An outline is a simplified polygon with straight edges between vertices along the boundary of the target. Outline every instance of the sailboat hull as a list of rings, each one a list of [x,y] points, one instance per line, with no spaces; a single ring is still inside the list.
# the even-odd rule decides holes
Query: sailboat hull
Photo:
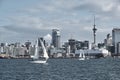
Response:
[[[32,61],[32,63],[39,63],[43,64],[47,62],[47,61],[35,60],[36,61]]]
[[[85,60],[85,58],[79,58],[79,60]]]
[[[38,59],[33,58],[32,61],[32,63],[46,63],[48,59],[43,57],[39,57]]]

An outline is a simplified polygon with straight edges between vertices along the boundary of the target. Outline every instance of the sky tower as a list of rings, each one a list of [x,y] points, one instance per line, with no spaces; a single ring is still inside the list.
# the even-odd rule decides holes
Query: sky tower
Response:
[[[94,40],[94,44],[96,44],[96,32],[97,30],[95,26],[96,26],[95,23],[95,17],[94,15],[94,20],[93,31]]]

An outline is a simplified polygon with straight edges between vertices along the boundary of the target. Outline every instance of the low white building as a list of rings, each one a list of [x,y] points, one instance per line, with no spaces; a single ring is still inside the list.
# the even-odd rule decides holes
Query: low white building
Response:
[[[83,51],[85,55],[90,56],[103,55],[104,57],[109,56],[109,54],[108,50],[104,49],[84,49],[86,50],[82,50],[82,53]],[[75,54],[80,54],[81,53],[81,50],[77,50],[76,49]]]

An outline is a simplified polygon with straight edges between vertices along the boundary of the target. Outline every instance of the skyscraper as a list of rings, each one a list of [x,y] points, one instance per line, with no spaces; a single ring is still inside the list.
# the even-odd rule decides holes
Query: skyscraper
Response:
[[[120,28],[114,28],[112,31],[112,43],[114,47],[114,53],[118,55],[120,55],[120,44],[119,46],[120,40]]]
[[[69,42],[68,41],[70,48],[70,53],[75,53],[76,47],[76,40],[74,39],[70,39],[68,40]]]
[[[52,32],[52,45],[56,48],[60,48],[60,31],[57,29],[53,29]]]

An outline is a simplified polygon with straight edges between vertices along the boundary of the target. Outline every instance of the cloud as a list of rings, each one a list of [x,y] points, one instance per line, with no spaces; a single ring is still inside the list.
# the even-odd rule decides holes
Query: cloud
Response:
[[[4,28],[14,31],[18,31],[19,32],[20,31],[25,32],[29,32],[43,30],[50,30],[54,28],[56,28],[58,27],[54,25],[57,23],[54,23],[51,21],[46,20],[42,19],[38,18],[40,17],[28,16],[17,16],[15,17],[9,17],[8,19],[10,23],[9,25],[5,25]]]
[[[119,0],[110,0],[108,1],[102,0],[99,2],[95,0],[73,0],[75,1],[71,0],[62,0],[58,1],[54,0],[50,0],[52,1],[47,1],[44,3],[43,4],[39,3],[35,6],[30,8],[25,9],[29,12],[27,13],[36,14],[38,13],[42,15],[44,14],[45,15],[44,18],[46,15],[48,20],[50,17],[50,20],[52,16],[53,20],[55,18],[65,18],[65,15],[67,19],[68,17],[66,16],[69,16],[69,19],[72,15],[72,17],[76,16],[80,16],[80,17],[84,16],[85,18],[89,15],[94,15],[94,14],[101,17],[103,19],[107,17],[112,20],[113,18],[117,18],[119,15],[120,9],[119,4]],[[82,15],[85,14],[84,13],[88,15],[86,16]]]
[[[49,34],[48,34],[44,36],[44,39],[48,41],[51,41],[52,40],[52,36]]]
[[[33,36],[43,36],[48,40],[49,40],[51,31],[52,29],[56,29],[56,28],[61,30],[61,39],[63,40],[67,40],[70,36],[71,34],[75,35],[75,38],[80,39],[85,39],[92,38],[89,36],[92,36],[93,21],[93,17],[95,14],[96,18],[96,26],[98,29],[97,34],[100,35],[105,35],[101,33],[110,33],[111,29],[114,24],[119,25],[120,15],[119,16],[120,10],[120,4],[119,0],[102,0],[98,2],[97,0],[49,0],[45,1],[39,1],[36,5],[30,6],[25,7],[27,8],[22,9],[20,13],[16,13],[18,15],[15,15],[15,12],[13,15],[8,15],[10,16],[5,18],[7,18],[7,22],[9,22],[10,24],[7,23],[7,26],[6,24],[2,27],[6,32],[14,34],[18,36],[18,37],[22,37],[25,36],[24,39],[32,38],[36,38]],[[101,39],[105,38],[101,36],[102,37]],[[44,36],[45,35],[47,36]],[[14,37],[15,39],[15,36]]]

